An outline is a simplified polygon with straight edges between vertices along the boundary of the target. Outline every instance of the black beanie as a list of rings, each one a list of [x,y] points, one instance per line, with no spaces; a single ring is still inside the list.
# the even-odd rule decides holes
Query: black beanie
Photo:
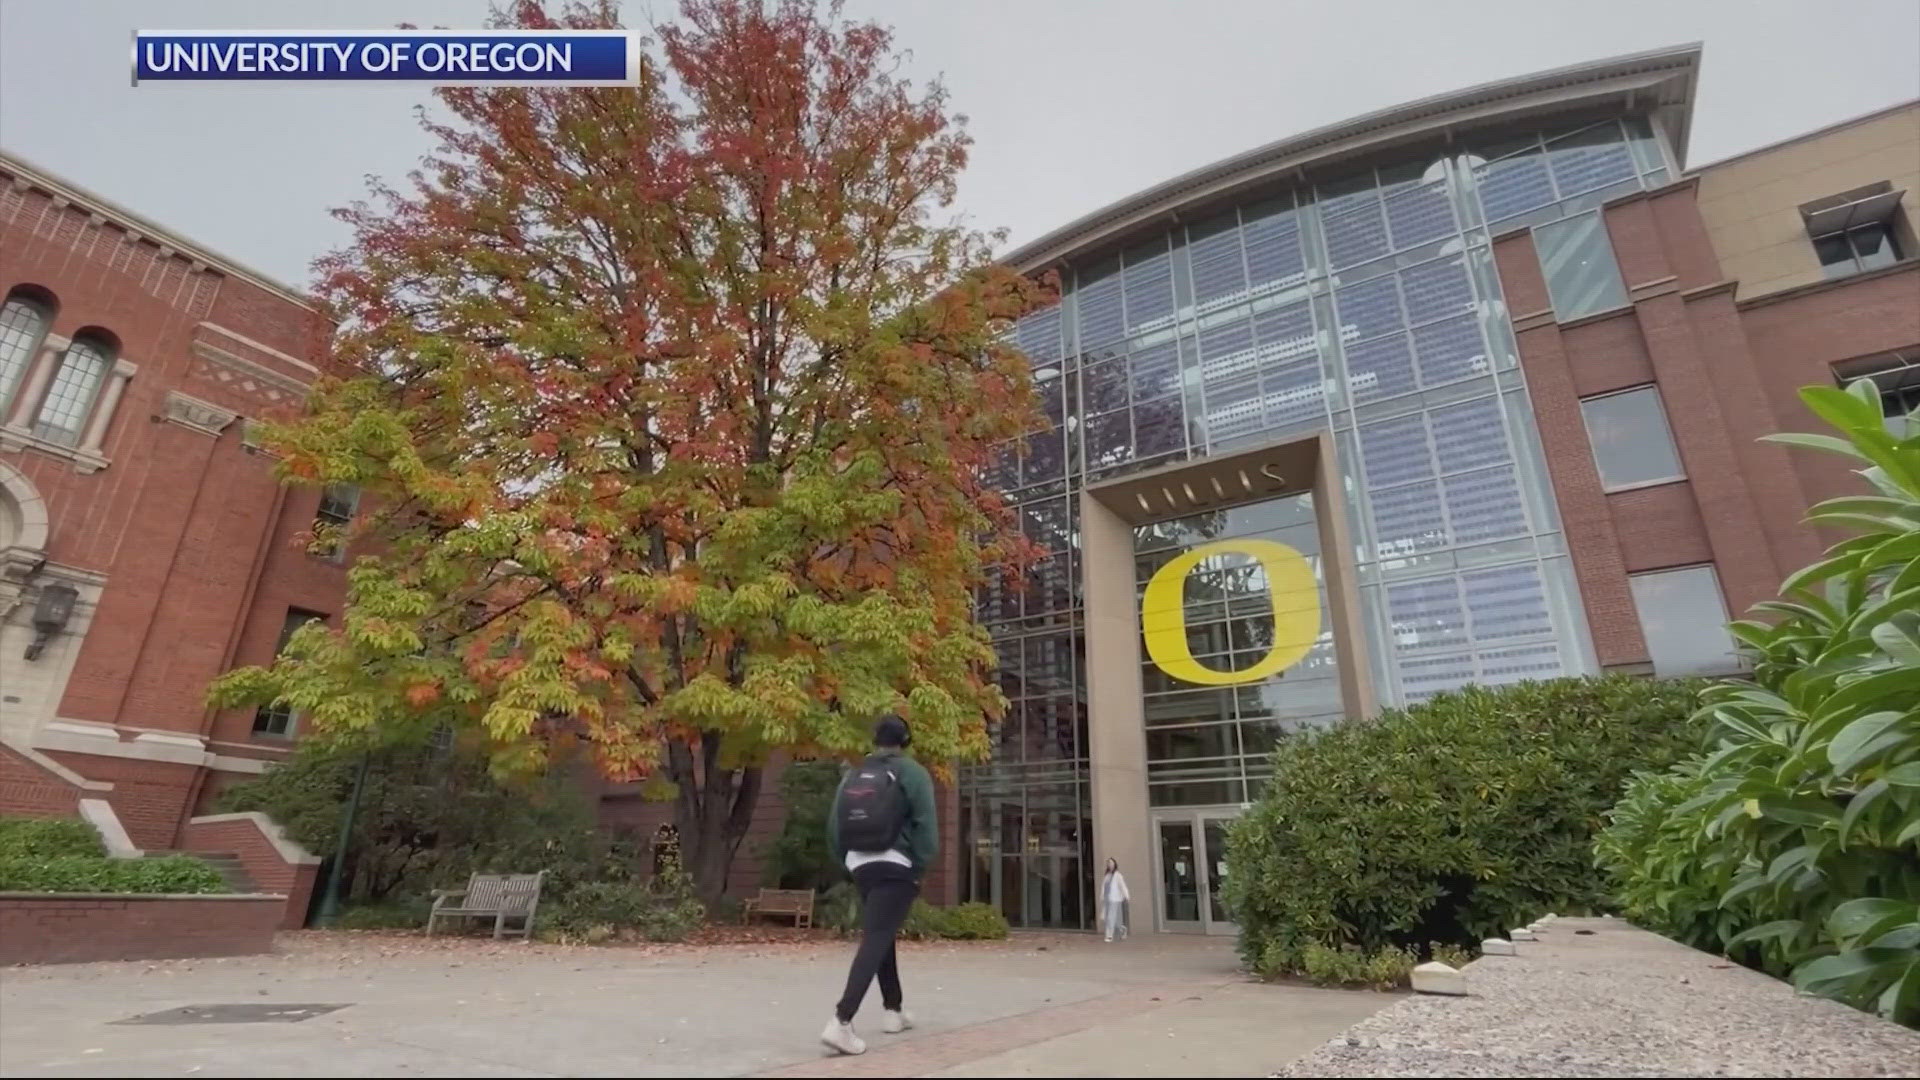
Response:
[[[907,745],[909,738],[909,728],[905,721],[897,715],[889,714],[880,718],[875,725],[873,736],[874,745],[885,748],[901,748]]]

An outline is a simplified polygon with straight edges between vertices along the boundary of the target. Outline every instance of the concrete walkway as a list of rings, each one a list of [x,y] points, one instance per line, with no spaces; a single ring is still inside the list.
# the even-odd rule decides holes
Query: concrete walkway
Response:
[[[878,1033],[878,996],[870,997],[860,1025],[872,1048],[863,1058],[825,1058],[815,1039],[843,979],[849,944],[833,941],[706,947],[580,948],[309,932],[285,936],[282,954],[270,957],[10,969],[0,973],[0,1074],[7,1076],[440,1076],[1261,1076],[1396,1000],[1392,996],[1257,985],[1237,973],[1229,941],[1144,935],[1111,947],[1089,936],[1018,936],[1007,942],[902,946],[902,977],[921,1026],[900,1037]],[[175,1022],[125,1024],[131,1018],[209,1005],[237,1008],[167,1018]],[[339,1007],[317,1014],[297,1006]]]
[[[1613,919],[1569,919],[1551,921],[1534,942],[1518,942],[1518,956],[1486,956],[1466,966],[1468,997],[1407,997],[1272,1075],[1297,1077],[1920,1077],[1920,1033],[1828,1001],[1797,995],[1790,985]]]

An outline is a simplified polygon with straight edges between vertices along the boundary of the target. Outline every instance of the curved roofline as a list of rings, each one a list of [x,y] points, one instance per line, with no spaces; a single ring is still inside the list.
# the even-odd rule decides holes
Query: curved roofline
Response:
[[[1008,253],[1001,261],[1024,272],[1037,271],[1114,240],[1157,219],[1173,221],[1181,210],[1272,178],[1436,135],[1451,137],[1457,129],[1485,127],[1538,114],[1564,112],[1611,102],[1659,113],[1678,165],[1683,168],[1702,47],[1696,43],[1594,61],[1489,83],[1380,110],[1263,145],[1157,184],[1084,216]]]

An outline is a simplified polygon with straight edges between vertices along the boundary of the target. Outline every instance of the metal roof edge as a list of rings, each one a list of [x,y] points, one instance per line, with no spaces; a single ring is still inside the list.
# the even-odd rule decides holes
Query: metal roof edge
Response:
[[[1658,83],[1680,78],[1678,101],[1668,106],[1677,114],[1670,129],[1676,157],[1683,162],[1694,92],[1703,46],[1693,43],[1609,58],[1491,82],[1382,109],[1271,142],[1173,177],[1087,214],[1007,253],[1001,262],[1029,272],[1070,257],[1139,221],[1143,217],[1175,210],[1202,196],[1273,171],[1277,162],[1289,169],[1305,168],[1341,145],[1363,136],[1389,133],[1408,134],[1444,128],[1449,119],[1478,110],[1477,121],[1488,119],[1487,106],[1501,104],[1500,112],[1519,111],[1558,92],[1653,75]]]

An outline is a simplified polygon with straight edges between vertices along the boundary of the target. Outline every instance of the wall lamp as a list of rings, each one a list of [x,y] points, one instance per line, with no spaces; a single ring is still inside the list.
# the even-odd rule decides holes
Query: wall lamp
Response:
[[[71,619],[78,594],[75,588],[62,584],[52,584],[41,587],[32,620],[36,635],[25,651],[24,658],[30,661],[38,658],[53,635],[64,629]]]

